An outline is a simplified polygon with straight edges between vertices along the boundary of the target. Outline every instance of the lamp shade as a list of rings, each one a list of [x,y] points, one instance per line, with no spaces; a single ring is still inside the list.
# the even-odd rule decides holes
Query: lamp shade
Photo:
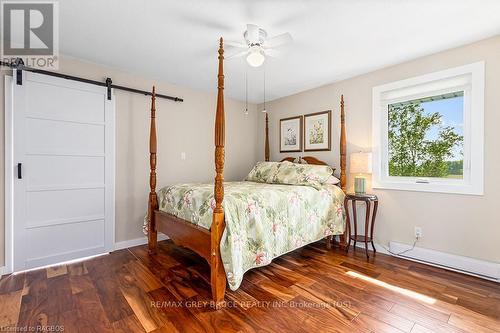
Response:
[[[361,152],[357,153],[354,153],[350,155],[350,171],[351,173],[360,174],[364,173],[367,174],[372,172],[372,154],[370,153],[366,153]]]

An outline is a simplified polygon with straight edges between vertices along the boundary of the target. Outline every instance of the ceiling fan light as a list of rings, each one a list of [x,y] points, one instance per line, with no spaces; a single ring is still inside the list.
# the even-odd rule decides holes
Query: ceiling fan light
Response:
[[[256,48],[252,47],[246,59],[249,65],[253,67],[257,67],[261,66],[264,62],[265,61],[265,57],[262,51],[258,48]]]

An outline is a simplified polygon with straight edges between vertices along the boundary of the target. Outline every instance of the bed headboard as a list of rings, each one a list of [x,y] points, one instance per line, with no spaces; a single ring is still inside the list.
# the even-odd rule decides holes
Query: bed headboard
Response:
[[[328,165],[327,163],[316,158],[312,156],[306,156],[302,157],[300,156],[298,157],[287,157],[281,160],[281,162],[288,161],[293,163],[301,163],[301,161],[305,161],[307,164],[318,165]]]

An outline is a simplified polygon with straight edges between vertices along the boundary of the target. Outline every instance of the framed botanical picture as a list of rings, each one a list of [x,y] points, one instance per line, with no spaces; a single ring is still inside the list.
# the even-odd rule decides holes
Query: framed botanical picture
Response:
[[[321,112],[304,115],[304,151],[331,151],[331,110]]]
[[[302,143],[303,121],[302,116],[298,116],[296,117],[285,118],[280,120],[280,152],[302,152]]]

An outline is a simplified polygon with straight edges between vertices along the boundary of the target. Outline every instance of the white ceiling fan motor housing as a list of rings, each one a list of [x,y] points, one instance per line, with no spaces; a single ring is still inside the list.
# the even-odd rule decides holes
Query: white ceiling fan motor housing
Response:
[[[257,46],[261,46],[264,42],[266,39],[268,35],[266,31],[264,29],[258,28],[255,32],[247,30],[245,31],[243,35],[249,47],[257,45]]]

